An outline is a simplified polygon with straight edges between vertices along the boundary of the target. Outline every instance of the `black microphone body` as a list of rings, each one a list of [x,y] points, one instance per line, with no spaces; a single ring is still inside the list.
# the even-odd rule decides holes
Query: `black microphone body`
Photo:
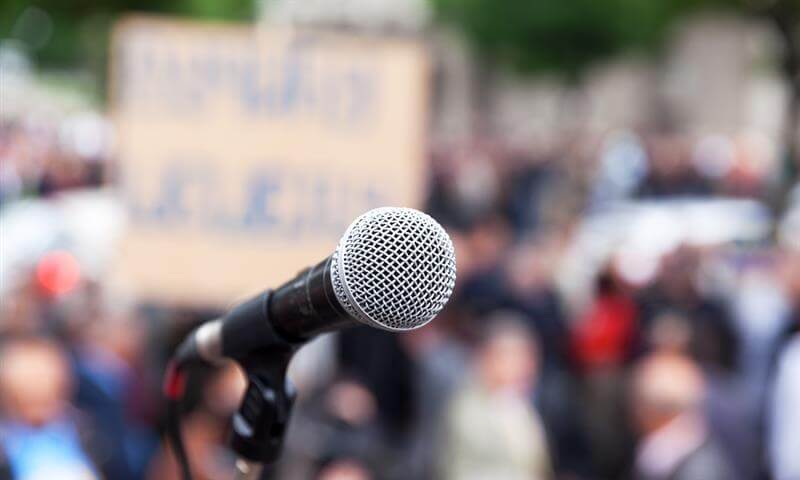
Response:
[[[268,306],[269,317],[278,332],[290,340],[308,339],[319,334],[361,324],[358,320],[349,315],[336,297],[331,279],[332,258],[329,256],[315,266],[302,271],[292,280],[274,290]]]
[[[298,346],[317,335],[363,324],[347,313],[334,294],[330,271],[332,261],[330,256],[314,266],[303,270],[296,277],[273,290],[267,290],[240,304],[222,317],[202,324],[191,333],[177,351],[177,360],[184,362],[200,361],[218,364],[226,358],[240,361],[256,350],[273,347]]]

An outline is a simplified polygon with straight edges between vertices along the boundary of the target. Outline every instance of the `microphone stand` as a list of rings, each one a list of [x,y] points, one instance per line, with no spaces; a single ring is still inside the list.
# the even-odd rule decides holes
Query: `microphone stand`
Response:
[[[296,395],[296,389],[286,376],[288,364],[299,345],[276,337],[269,347],[253,352],[240,362],[247,375],[248,385],[240,406],[233,418],[232,427],[231,447],[238,457],[236,464],[236,480],[256,480],[260,474],[262,465],[274,463],[278,459]]]
[[[247,352],[239,356],[231,356],[243,369],[247,378],[248,385],[238,410],[233,416],[230,447],[237,456],[236,467],[236,478],[242,480],[256,480],[260,474],[262,465],[274,463],[280,455],[286,430],[296,396],[296,391],[286,374],[289,363],[295,352],[306,342],[302,339],[295,340],[287,339],[276,331],[269,320],[268,304],[272,291],[238,308],[246,310],[251,309],[263,316],[256,324],[243,326],[230,323],[232,330],[241,333],[230,338],[228,346],[231,352]],[[178,458],[184,480],[191,480],[192,476],[180,432],[180,417],[178,407],[183,395],[186,369],[196,364],[206,362],[198,354],[196,341],[190,336],[176,351],[165,375],[164,389],[168,404],[168,435]],[[250,315],[240,315],[239,321],[249,322]]]

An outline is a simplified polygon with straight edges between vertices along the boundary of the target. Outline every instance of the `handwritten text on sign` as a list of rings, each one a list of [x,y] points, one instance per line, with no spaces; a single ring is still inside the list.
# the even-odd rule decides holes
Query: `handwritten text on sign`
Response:
[[[112,52],[112,111],[118,132],[120,184],[132,220],[123,247],[120,270],[142,296],[162,301],[214,305],[286,280],[300,267],[329,254],[342,232],[357,214],[382,205],[418,206],[424,182],[424,130],[426,113],[425,58],[422,48],[412,41],[370,38],[136,18],[123,21],[115,30]]]

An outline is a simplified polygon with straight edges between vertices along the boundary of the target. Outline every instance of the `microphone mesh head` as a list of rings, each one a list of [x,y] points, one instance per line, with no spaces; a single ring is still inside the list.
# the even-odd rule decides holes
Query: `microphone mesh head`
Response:
[[[431,217],[415,209],[386,207],[372,210],[358,217],[345,232],[332,257],[331,274],[335,295],[351,316],[366,324],[393,331],[415,329],[429,322],[441,311],[452,293],[456,276],[456,262],[453,244],[445,230]]]

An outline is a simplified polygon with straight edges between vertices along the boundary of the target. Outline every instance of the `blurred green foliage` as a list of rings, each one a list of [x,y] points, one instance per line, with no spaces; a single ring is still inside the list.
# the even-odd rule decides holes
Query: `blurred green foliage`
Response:
[[[738,10],[743,4],[738,0],[431,0],[438,18],[464,32],[473,45],[484,57],[496,63],[508,65],[522,72],[541,71],[553,71],[565,73],[574,80],[591,63],[625,51],[652,51],[658,48],[674,21],[689,12],[706,7]]]
[[[208,19],[243,20],[254,18],[256,0],[33,0],[3,0],[0,4],[0,38],[18,40],[38,64],[50,68],[89,68],[103,75],[108,46],[108,37],[114,21],[123,13],[133,12],[165,14]],[[42,34],[41,30],[48,30],[47,38],[40,44],[31,40]],[[25,22],[26,16],[38,21]],[[39,12],[46,13],[43,19]]]

